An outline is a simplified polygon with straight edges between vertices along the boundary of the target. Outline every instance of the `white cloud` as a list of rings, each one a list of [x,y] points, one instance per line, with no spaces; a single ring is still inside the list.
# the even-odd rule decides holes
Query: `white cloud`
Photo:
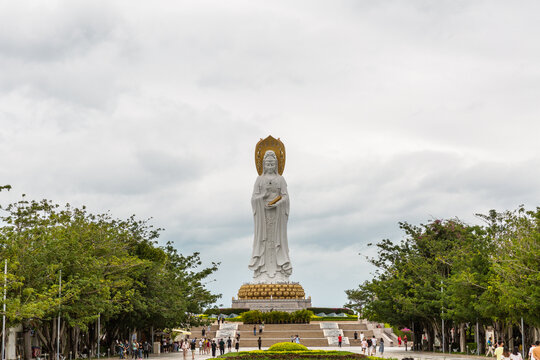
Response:
[[[212,288],[223,293],[226,306],[243,281],[250,280],[247,264],[251,250],[252,222],[249,198],[255,177],[253,149],[258,139],[271,134],[282,138],[287,146],[286,178],[292,198],[289,237],[295,280],[300,281],[318,306],[341,306],[346,300],[343,291],[369,278],[369,265],[357,254],[368,243],[384,238],[400,239],[397,221],[423,222],[433,217],[456,217],[475,222],[474,213],[538,204],[539,124],[537,100],[540,93],[540,50],[530,44],[540,32],[536,16],[539,4],[530,0],[514,7],[503,1],[335,2],[207,2],[53,2],[0,4],[0,182],[13,185],[13,192],[1,194],[4,203],[24,192],[32,198],[49,198],[61,203],[87,204],[94,212],[110,210],[116,216],[153,217],[155,226],[166,228],[162,241],[174,240],[181,252],[201,251],[204,260],[223,262]]]

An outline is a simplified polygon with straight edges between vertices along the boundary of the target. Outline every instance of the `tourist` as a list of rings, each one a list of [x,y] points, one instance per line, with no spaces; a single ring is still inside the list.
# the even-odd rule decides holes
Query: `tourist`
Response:
[[[534,358],[536,360],[540,360],[540,341],[536,341],[535,343],[535,347],[532,350],[532,355],[531,359]]]
[[[257,343],[258,341],[258,349],[261,350],[262,344],[262,340],[260,336],[259,337]]]
[[[338,335],[338,345],[341,349],[342,345],[342,337],[341,335],[342,334]]]
[[[199,345],[198,347],[199,351],[199,355],[203,354],[203,339],[200,339],[198,345]]]
[[[124,359],[128,359],[129,355],[129,348],[130,350],[129,341],[127,340],[125,340],[124,347]]]
[[[131,349],[132,351],[132,359],[137,359],[138,345],[136,341],[134,341],[133,340]]]
[[[368,344],[366,340],[364,340],[366,339],[362,340],[361,345],[362,349],[362,353],[365,355]]]
[[[367,341],[367,355],[370,356],[371,352],[372,345],[372,341],[371,338],[368,338]]]
[[[504,349],[504,342],[500,341],[497,345],[497,347],[494,351],[494,355],[495,355],[497,360],[501,360]]]
[[[398,336],[398,345],[400,348],[402,341],[402,340],[401,336]]]
[[[354,336],[354,340],[358,340],[358,334],[356,330],[355,329]]]
[[[297,334],[296,336],[295,341],[297,344],[300,344],[300,338]]]
[[[408,342],[407,335],[404,335],[403,340],[404,345],[405,347],[405,351],[407,351],[407,344]]]
[[[384,352],[384,341],[382,337],[381,337],[379,341],[379,349],[380,357],[382,357]]]
[[[123,352],[124,354],[123,344],[116,340],[116,345],[117,353],[119,357],[119,359],[123,359],[124,355]]]
[[[214,339],[213,341],[212,339],[211,346],[212,357],[216,357],[216,351],[217,345]]]
[[[295,340],[294,335],[291,335],[291,342],[295,342]]]
[[[239,340],[237,339],[235,343],[235,349],[237,353],[239,350],[239,345],[240,347],[239,342]]]
[[[210,350],[211,346],[211,342],[210,339],[207,339],[206,342],[206,354],[210,354],[211,348]]]
[[[227,341],[227,344],[228,352],[231,352],[232,348],[232,341],[230,337],[229,337]]]
[[[147,359],[150,357],[150,351],[152,351],[152,347],[148,341],[145,341],[144,343],[143,350],[144,354],[144,358]]]
[[[219,343],[220,355],[223,355],[225,352],[225,343],[223,339],[220,339]]]
[[[510,355],[510,359],[513,360],[523,360],[521,353],[519,353],[518,348],[519,347],[515,346],[512,353]]]
[[[372,343],[371,352],[371,356],[375,356],[376,354],[376,350],[377,340],[373,334],[371,342]]]
[[[192,360],[196,359],[195,358],[196,344],[197,344],[196,342],[196,338],[192,340],[190,346],[192,356]]]
[[[493,342],[491,337],[489,337],[487,341],[486,348],[487,348],[486,355],[487,356],[494,356],[494,347]]]
[[[144,359],[143,358],[144,347],[142,342],[139,342],[138,345],[138,355],[140,360]]]
[[[188,349],[189,345],[187,340],[183,340],[181,344],[181,349],[183,353],[183,359],[186,360]]]
[[[255,324],[253,327],[253,334],[255,337],[257,333],[257,329]]]
[[[259,324],[259,334],[262,334],[263,330],[263,324]]]
[[[363,341],[365,336],[364,337],[364,333],[362,331],[360,334],[360,340]]]
[[[535,347],[535,345],[536,344],[532,343],[528,352],[528,359],[530,360],[534,360],[533,353],[532,353]]]
[[[504,347],[501,359],[504,360],[510,360],[510,356],[511,354],[508,348],[506,347]]]
[[[204,339],[206,331],[204,327],[204,325],[201,331],[202,336]]]

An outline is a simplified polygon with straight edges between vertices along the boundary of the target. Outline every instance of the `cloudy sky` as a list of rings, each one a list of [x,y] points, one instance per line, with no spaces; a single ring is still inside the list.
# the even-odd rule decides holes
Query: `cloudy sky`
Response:
[[[0,2],[0,184],[12,184],[13,191],[1,194],[0,203],[17,200],[23,192],[31,198],[88,206],[92,212],[110,211],[116,217],[153,217],[152,224],[165,229],[161,241],[173,241],[182,253],[201,252],[204,262],[221,261],[220,269],[210,287],[224,296],[218,303],[228,307],[241,284],[252,279],[247,266],[251,252],[253,226],[250,199],[256,173],[253,156],[256,141],[271,134],[284,140],[287,151],[285,175],[291,199],[289,239],[294,281],[300,281],[315,306],[341,306],[347,301],[344,292],[369,278],[372,270],[359,253],[367,254],[366,244],[385,238],[401,240],[398,221],[425,222],[435,218],[456,217],[476,223],[475,213],[538,205],[540,194],[540,109],[540,1],[151,1],[8,1]]]

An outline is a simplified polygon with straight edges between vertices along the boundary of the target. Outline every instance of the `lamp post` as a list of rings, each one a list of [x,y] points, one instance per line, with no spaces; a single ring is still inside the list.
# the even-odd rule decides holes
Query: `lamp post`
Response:
[[[2,331],[2,341],[1,360],[5,360],[5,338],[6,316],[6,307],[7,285],[7,259],[5,260],[4,275],[4,284],[3,305],[3,310]]]
[[[57,328],[57,349],[56,360],[60,360],[60,334],[61,314],[61,305],[59,305],[58,319]],[[62,270],[59,270],[59,299],[61,299],[61,295],[62,277]]]
[[[100,356],[100,335],[101,337],[100,330],[100,312],[98,315],[98,323],[97,327],[98,332],[97,343],[97,357],[99,360]]]
[[[445,351],[445,324],[443,316],[444,312],[444,305],[443,303],[441,316],[442,324],[442,348],[443,354]],[[443,286],[443,282],[441,279],[441,301],[442,303]]]

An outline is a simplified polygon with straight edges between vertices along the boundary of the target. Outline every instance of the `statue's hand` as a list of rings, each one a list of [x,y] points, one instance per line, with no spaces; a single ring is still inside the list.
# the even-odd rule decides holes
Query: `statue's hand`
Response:
[[[269,209],[277,207],[277,206],[279,203],[279,201],[275,203],[270,205],[270,204],[267,203],[265,206],[265,208]]]

